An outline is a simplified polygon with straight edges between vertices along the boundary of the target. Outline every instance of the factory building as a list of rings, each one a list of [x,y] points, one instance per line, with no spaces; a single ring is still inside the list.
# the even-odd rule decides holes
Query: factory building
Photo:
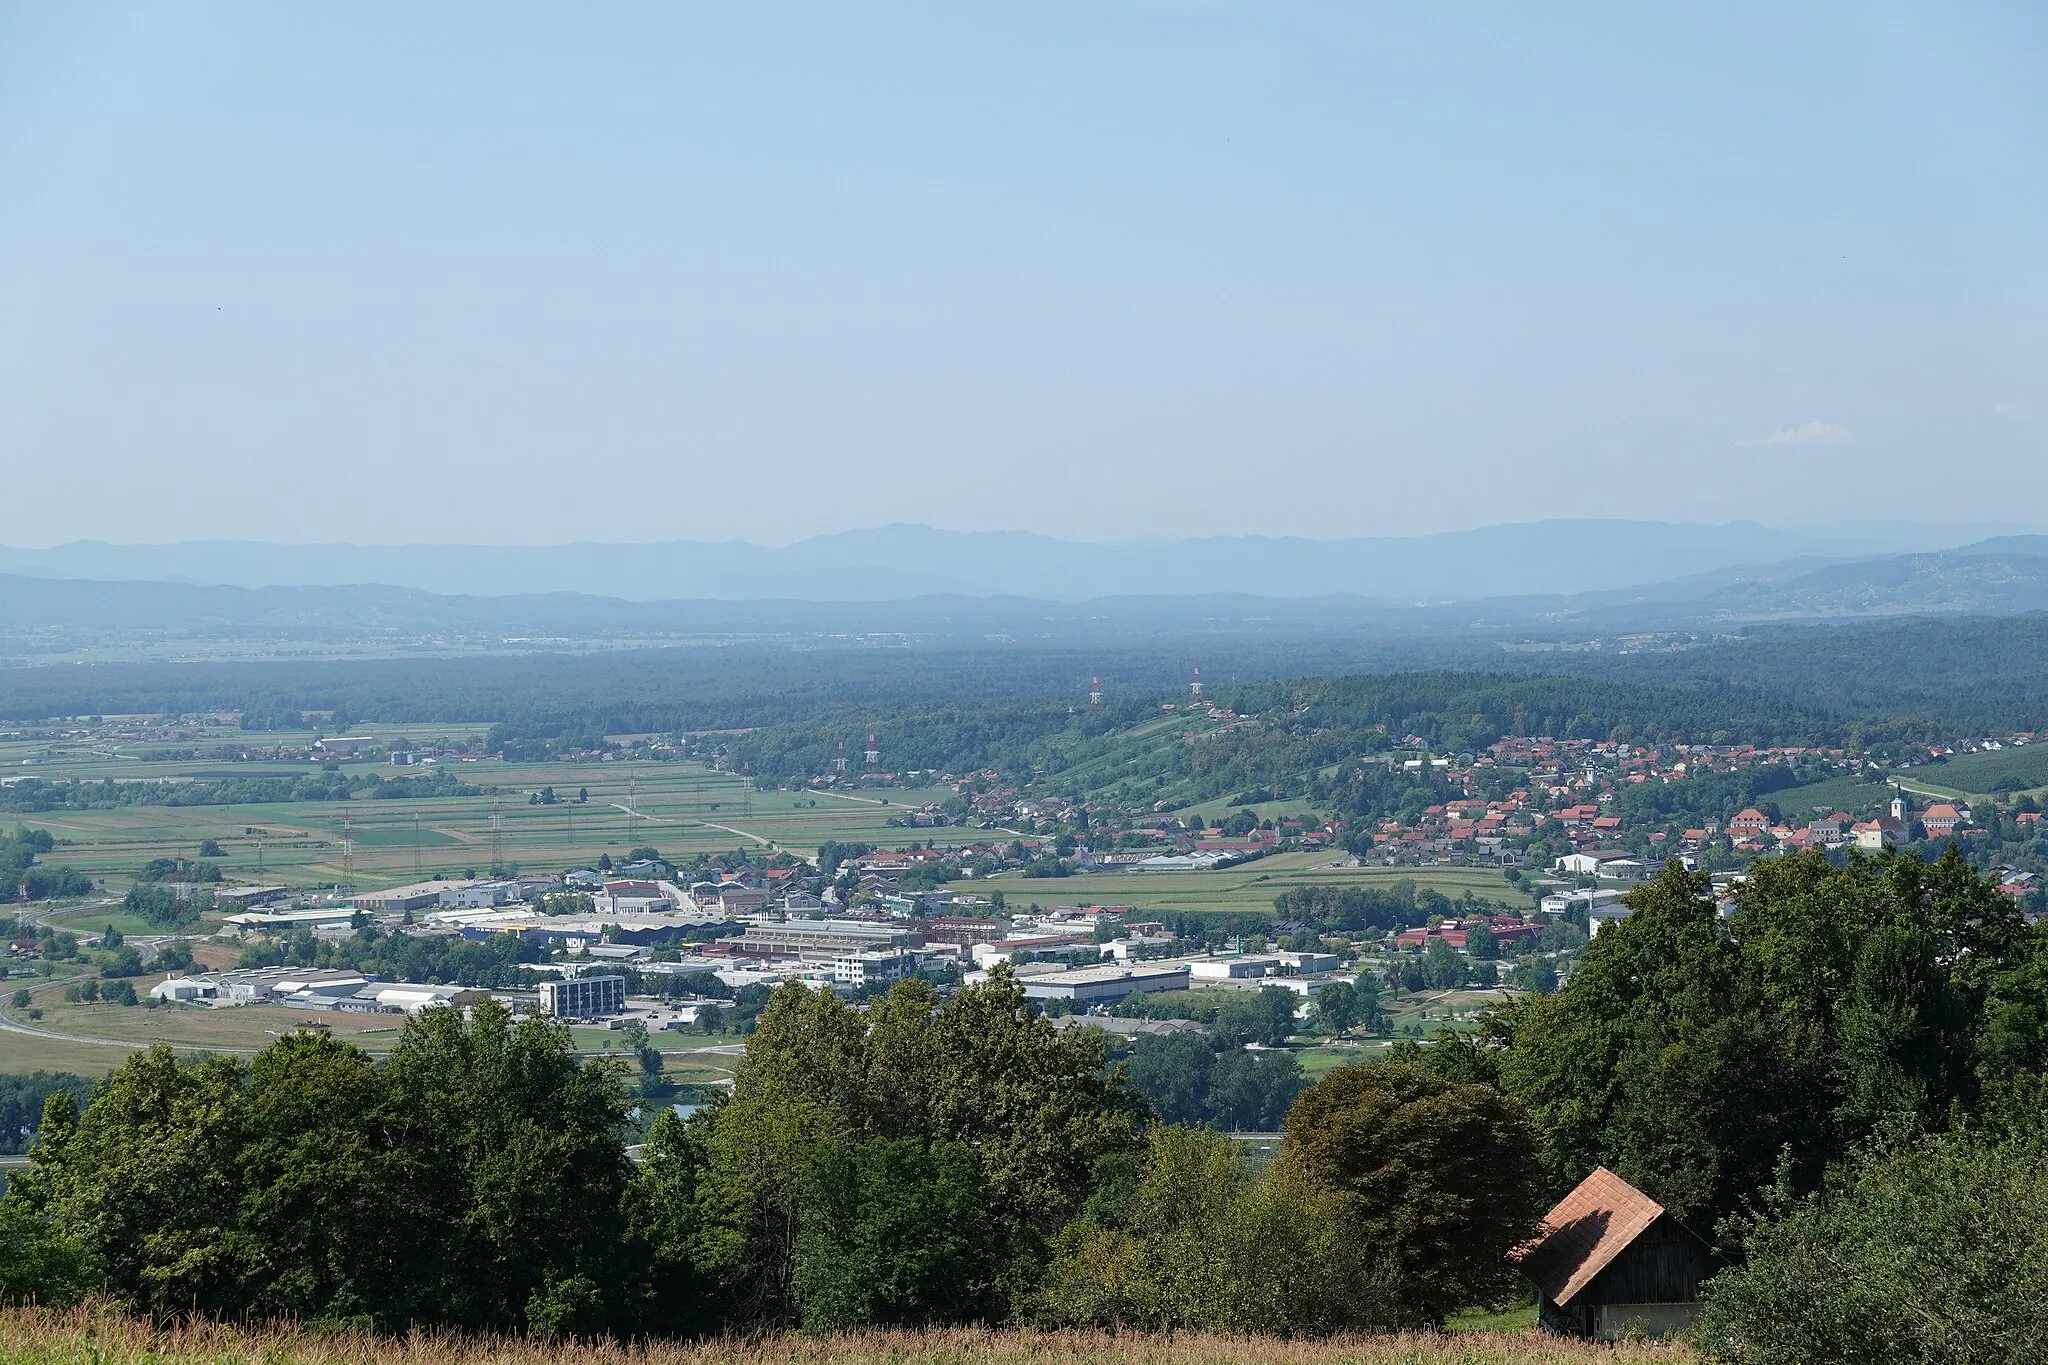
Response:
[[[602,975],[577,977],[541,982],[539,988],[541,1011],[549,1017],[571,1019],[597,1018],[620,1012],[625,1008],[625,979],[619,976]]]

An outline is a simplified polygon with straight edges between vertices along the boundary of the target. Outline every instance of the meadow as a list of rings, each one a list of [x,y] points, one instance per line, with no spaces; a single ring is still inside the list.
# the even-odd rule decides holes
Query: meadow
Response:
[[[479,758],[448,765],[461,782],[486,789],[484,795],[206,806],[155,805],[21,814],[14,821],[50,831],[58,846],[46,861],[74,867],[120,891],[152,858],[195,858],[203,840],[214,840],[223,848],[222,871],[232,882],[310,887],[346,882],[369,889],[425,876],[482,874],[495,863],[553,869],[589,864],[607,852],[615,858],[635,846],[652,844],[672,859],[745,847],[787,849],[807,858],[824,842],[906,843],[923,832],[888,825],[904,808],[952,796],[949,788],[843,793],[757,791],[739,776],[683,762],[510,763]],[[51,755],[40,753],[30,768],[9,768],[49,779],[231,778],[284,770],[300,776],[313,768],[203,760],[163,762],[77,751]],[[344,774],[376,772],[388,778],[417,772],[367,760],[341,764]],[[0,765],[17,759],[23,744],[0,745]],[[546,787],[562,798],[551,804],[529,804]]]
[[[1998,750],[1967,753],[1905,771],[1900,776],[1909,787],[1923,787],[1933,793],[1952,796],[1974,797],[2023,792],[2041,794],[2048,789],[2048,744],[2031,744]]]
[[[1531,1329],[1296,1340],[1173,1334],[1044,1332],[983,1330],[878,1331],[841,1335],[781,1334],[690,1343],[544,1342],[528,1339],[418,1332],[404,1337],[378,1337],[346,1331],[240,1327],[208,1322],[182,1322],[158,1327],[99,1305],[61,1311],[21,1308],[0,1310],[0,1365],[953,1365],[1401,1365],[1631,1365],[1635,1362],[1691,1362],[1699,1357],[1676,1344],[1593,1345],[1549,1337]]]
[[[1466,894],[1519,909],[1530,908],[1530,898],[1507,882],[1500,869],[1489,867],[1348,867],[1346,854],[1323,851],[1278,854],[1225,869],[1183,872],[1117,871],[1065,878],[1023,878],[1013,874],[952,883],[955,893],[983,895],[1000,888],[1013,908],[1033,903],[1046,908],[1111,904],[1157,913],[1272,912],[1275,896],[1295,887],[1388,888],[1404,880],[1455,900]]]
[[[1888,783],[1868,781],[1854,774],[1846,774],[1821,781],[1784,789],[1770,794],[1768,799],[1777,805],[1784,819],[1794,824],[1803,824],[1817,813],[1847,812],[1862,820],[1884,813],[1896,794]]]

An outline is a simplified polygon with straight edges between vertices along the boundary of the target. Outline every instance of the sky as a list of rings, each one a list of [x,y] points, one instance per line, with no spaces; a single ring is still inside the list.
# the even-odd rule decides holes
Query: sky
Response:
[[[1125,0],[902,4],[55,5],[0,2],[0,544],[203,539],[495,543],[734,538],[770,543],[893,521],[1107,540],[1249,533],[1326,537],[1418,533],[1561,515],[1807,524],[1847,519],[2002,520],[2048,495],[2048,5],[2022,3],[1402,4]]]

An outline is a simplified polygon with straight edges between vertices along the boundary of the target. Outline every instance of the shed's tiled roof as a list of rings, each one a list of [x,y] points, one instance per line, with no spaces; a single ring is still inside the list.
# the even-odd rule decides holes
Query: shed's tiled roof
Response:
[[[1666,1211],[1663,1207],[1606,1168],[1600,1166],[1546,1215],[1538,1234],[1508,1257],[1554,1304],[1566,1305]]]

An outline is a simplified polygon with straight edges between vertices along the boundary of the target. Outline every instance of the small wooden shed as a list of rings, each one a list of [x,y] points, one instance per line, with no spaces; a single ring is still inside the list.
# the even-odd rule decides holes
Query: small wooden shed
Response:
[[[1603,1166],[1592,1173],[1546,1216],[1537,1235],[1509,1255],[1537,1290],[1540,1322],[1547,1331],[1613,1341],[1637,1331],[1660,1337],[1690,1325],[1700,1288],[1716,1269],[1710,1245],[1646,1195]]]

